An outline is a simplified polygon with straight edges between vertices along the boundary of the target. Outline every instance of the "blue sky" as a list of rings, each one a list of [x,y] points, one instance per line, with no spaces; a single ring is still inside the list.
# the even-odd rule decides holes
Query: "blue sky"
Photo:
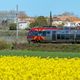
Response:
[[[0,8],[1,12],[3,10],[16,10],[16,5],[18,4],[20,12],[21,11],[25,11],[27,15],[32,16],[41,16],[41,15],[45,16],[49,16],[50,11],[52,11],[52,14],[55,15],[60,14],[64,12],[72,12],[76,15],[80,17],[80,0],[0,0]]]

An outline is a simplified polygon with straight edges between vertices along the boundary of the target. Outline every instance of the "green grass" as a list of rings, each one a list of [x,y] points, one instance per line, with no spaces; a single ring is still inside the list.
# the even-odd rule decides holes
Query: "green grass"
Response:
[[[26,56],[24,55],[29,56],[35,56],[48,57],[54,57],[65,58],[63,57],[69,58],[76,57],[80,57],[80,53],[74,52],[50,52],[44,51],[46,52],[42,51],[34,51],[20,50],[0,50],[0,55],[5,56],[9,56],[7,55],[14,56]]]

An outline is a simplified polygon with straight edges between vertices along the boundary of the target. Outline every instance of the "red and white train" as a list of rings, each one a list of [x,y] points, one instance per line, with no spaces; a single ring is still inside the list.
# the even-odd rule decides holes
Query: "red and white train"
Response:
[[[29,33],[28,31],[27,40],[30,42],[71,42],[69,43],[78,42],[79,44],[80,40],[80,30],[78,29],[64,28],[55,28],[57,27],[54,28],[50,27],[52,28],[46,27],[41,27],[39,28],[34,28],[30,29]]]

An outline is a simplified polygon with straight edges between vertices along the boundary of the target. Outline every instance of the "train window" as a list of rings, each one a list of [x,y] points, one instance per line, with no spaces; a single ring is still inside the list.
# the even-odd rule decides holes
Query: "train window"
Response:
[[[80,34],[76,34],[76,39],[79,40],[80,40]]]
[[[39,31],[38,34],[40,36],[46,36],[46,31]]]
[[[61,34],[60,37],[61,35],[61,39],[65,39],[65,34]]]
[[[27,34],[30,36],[37,36],[38,34],[38,32],[36,31],[32,31]]]
[[[43,31],[43,36],[46,36],[46,31]]]
[[[65,30],[61,30],[57,32],[59,33],[57,34],[64,34],[65,32]]]
[[[57,39],[60,39],[60,34],[57,34]]]
[[[67,33],[69,33],[68,29],[66,32]]]
[[[70,37],[69,34],[65,34],[65,38],[67,41]]]
[[[80,34],[80,30],[76,30],[78,31],[75,33]]]
[[[74,39],[74,34],[70,34],[70,39]]]
[[[50,31],[46,31],[46,34],[50,34]]]
[[[38,36],[42,36],[42,31],[39,31],[38,34]]]
[[[66,31],[62,31],[62,34],[66,33],[64,32]]]
[[[52,40],[56,40],[57,39],[56,32],[57,31],[52,31]]]
[[[32,34],[36,36],[38,35],[38,32],[36,31]]]
[[[37,32],[40,34],[42,34],[42,31]]]

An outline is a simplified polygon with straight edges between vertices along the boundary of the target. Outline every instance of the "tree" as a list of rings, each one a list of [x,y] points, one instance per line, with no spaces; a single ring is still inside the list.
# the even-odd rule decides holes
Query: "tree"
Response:
[[[17,28],[16,29],[17,24],[15,23],[10,23],[9,26],[9,30],[16,30]]]
[[[2,20],[1,24],[7,26],[8,22],[8,20]]]
[[[6,20],[2,20],[1,23],[2,29],[8,29],[8,25],[9,23],[7,19]]]
[[[50,22],[49,26],[52,26],[52,20],[53,22],[52,17],[52,13],[50,11]]]
[[[43,16],[38,16],[40,17],[35,18],[35,22],[31,23],[30,26],[31,27],[35,27],[38,26],[36,27],[44,26],[48,25],[47,19]]]

